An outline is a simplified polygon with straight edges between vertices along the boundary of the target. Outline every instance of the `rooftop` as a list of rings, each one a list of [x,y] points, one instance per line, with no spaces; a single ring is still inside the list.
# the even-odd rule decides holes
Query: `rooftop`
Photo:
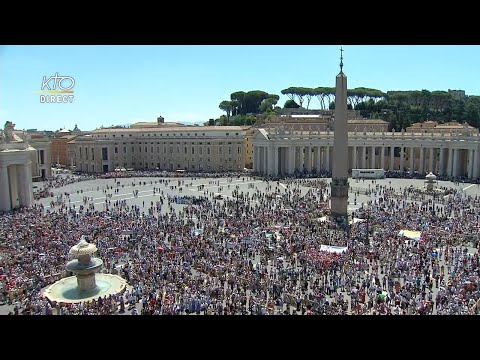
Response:
[[[147,132],[167,132],[178,131],[183,132],[187,131],[192,132],[218,131],[243,131],[244,129],[240,126],[194,126],[168,127],[156,126],[148,128],[147,127],[137,128],[111,128],[97,129],[91,132],[96,134],[101,133],[116,133]]]

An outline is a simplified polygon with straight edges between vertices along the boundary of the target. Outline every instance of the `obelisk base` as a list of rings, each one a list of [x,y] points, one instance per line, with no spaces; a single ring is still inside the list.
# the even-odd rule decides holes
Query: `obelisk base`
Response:
[[[347,218],[348,214],[347,210],[348,200],[348,191],[349,185],[335,185],[331,184],[331,216],[335,218]]]

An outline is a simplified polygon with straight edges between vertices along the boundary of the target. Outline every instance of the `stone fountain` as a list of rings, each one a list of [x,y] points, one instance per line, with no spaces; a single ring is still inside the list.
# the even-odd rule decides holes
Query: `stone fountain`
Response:
[[[91,256],[97,251],[97,247],[93,244],[87,242],[83,235],[80,242],[72,247],[69,252],[69,253],[74,259],[68,262],[66,266],[67,270],[75,274],[77,281],[79,291],[88,291],[96,288],[95,273],[102,268],[103,260]]]
[[[429,192],[433,192],[434,190],[434,186],[436,183],[436,176],[431,172],[425,176],[426,181],[425,182],[426,191]]]
[[[127,285],[126,280],[117,275],[97,273],[102,267],[103,261],[96,257],[92,257],[97,251],[97,247],[93,244],[87,242],[83,235],[80,241],[70,249],[69,254],[73,259],[66,264],[66,269],[74,275],[62,279],[47,287],[42,291],[43,295],[51,301],[62,303],[74,303],[88,301],[109,295],[121,293],[126,289]]]

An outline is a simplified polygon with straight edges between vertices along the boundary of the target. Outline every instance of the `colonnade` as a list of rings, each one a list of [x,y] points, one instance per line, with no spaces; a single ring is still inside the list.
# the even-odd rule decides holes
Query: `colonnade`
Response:
[[[9,165],[0,165],[0,211],[8,211],[12,209],[25,206],[27,207],[32,205],[33,201],[32,176],[32,162]]]
[[[418,172],[422,174],[432,172],[437,175],[455,177],[462,176],[475,179],[479,177],[480,158],[479,149],[475,147],[462,148],[458,147],[434,146],[417,146],[375,145],[366,144],[348,146],[349,171],[354,168],[363,169],[369,169],[382,168],[386,170],[402,170],[411,173]],[[331,164],[333,160],[333,148],[332,144],[320,145],[278,145],[274,143],[267,146],[254,145],[253,162],[254,172],[271,175],[283,175],[306,171],[310,172],[314,170],[318,173],[322,171],[331,171]]]

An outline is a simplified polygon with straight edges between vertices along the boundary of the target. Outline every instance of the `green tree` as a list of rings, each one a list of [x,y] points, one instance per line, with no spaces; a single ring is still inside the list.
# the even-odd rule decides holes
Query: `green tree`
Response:
[[[284,106],[285,110],[287,108],[298,108],[300,107],[294,100],[290,99],[285,102]]]
[[[244,114],[246,113],[244,108],[245,106],[245,101],[246,93],[243,91],[239,91],[232,93],[230,97],[231,101],[235,101],[234,105],[236,110],[234,115]]]
[[[260,112],[263,113],[273,110],[273,108],[277,103],[277,99],[273,98],[266,98],[268,99],[264,99],[260,105]]]
[[[232,109],[232,106],[231,101],[222,101],[219,105],[219,107],[221,110],[226,112],[227,119],[227,123],[228,123]]]
[[[480,110],[479,108],[474,102],[468,101],[465,110],[466,116],[466,120],[468,123],[470,125],[478,128],[480,125]]]

